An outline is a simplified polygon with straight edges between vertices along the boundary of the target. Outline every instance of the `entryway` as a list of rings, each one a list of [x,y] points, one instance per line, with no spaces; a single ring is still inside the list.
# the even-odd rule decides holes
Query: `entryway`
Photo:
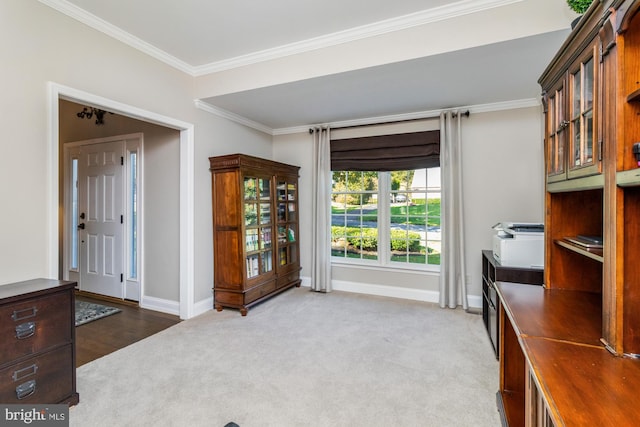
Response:
[[[153,268],[155,276],[142,266],[150,290],[143,288],[140,294],[140,307],[178,315],[184,320],[199,314],[194,303],[194,202],[194,151],[193,124],[185,122],[55,83],[49,83],[50,101],[50,148],[47,153],[51,182],[48,192],[49,206],[48,227],[50,231],[48,253],[48,276],[64,278],[63,253],[64,249],[63,178],[64,169],[61,142],[83,140],[82,136],[62,139],[64,124],[71,124],[66,134],[73,134],[83,121],[76,117],[76,111],[67,111],[68,115],[63,120],[61,104],[65,102],[75,103],[74,107],[88,105],[115,113],[105,116],[105,121],[118,118],[135,121],[145,135],[145,155],[154,168],[150,168],[155,175],[146,180],[154,184],[156,192],[146,191],[145,198],[153,203],[149,211],[154,214],[146,217],[146,229],[159,232],[149,231],[148,236],[155,235],[153,243],[147,246],[146,261],[149,265],[171,266],[171,278]],[[155,150],[146,150],[147,135],[153,133],[154,129],[158,131],[155,142],[148,145]],[[96,126],[102,133],[98,137],[107,137],[108,126]],[[155,166],[162,163],[171,165],[171,171]],[[167,200],[167,189],[171,190],[172,198]],[[119,128],[125,133],[133,130]],[[167,132],[171,133],[168,141],[165,137]]]

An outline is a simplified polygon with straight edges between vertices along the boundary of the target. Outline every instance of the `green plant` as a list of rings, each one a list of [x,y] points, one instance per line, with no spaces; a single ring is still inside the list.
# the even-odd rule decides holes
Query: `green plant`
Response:
[[[583,14],[589,7],[593,1],[594,0],[567,0],[567,3],[571,9],[580,14]]]

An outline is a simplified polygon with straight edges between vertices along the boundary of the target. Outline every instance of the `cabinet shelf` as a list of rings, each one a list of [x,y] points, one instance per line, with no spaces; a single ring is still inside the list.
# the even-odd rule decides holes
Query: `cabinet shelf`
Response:
[[[550,183],[547,184],[547,191],[551,193],[556,193],[574,191],[580,191],[596,189],[602,189],[604,186],[604,175],[600,174],[572,179]]]
[[[640,186],[640,168],[634,169],[618,172],[616,174],[616,184],[620,187],[631,187]]]
[[[577,253],[586,257],[602,263],[604,262],[603,255],[603,249],[599,248],[594,248],[590,249],[579,246],[566,240],[556,240],[555,243],[569,250]]]

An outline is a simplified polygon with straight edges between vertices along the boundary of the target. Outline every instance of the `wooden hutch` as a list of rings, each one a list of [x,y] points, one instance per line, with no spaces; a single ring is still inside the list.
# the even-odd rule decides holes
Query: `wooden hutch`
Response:
[[[241,154],[234,154],[209,158],[212,178],[213,237],[214,255],[214,306],[219,312],[224,307],[238,308],[243,316],[247,314],[248,307],[293,286],[300,286],[300,272],[298,220],[298,167]]]
[[[576,26],[540,78],[545,116],[546,195],[545,202],[545,260],[544,287],[498,282],[496,286],[501,302],[500,383],[498,402],[504,423],[510,426],[560,426],[583,425],[616,426],[640,424],[640,408],[636,403],[640,382],[640,212],[640,168],[632,149],[640,138],[640,0],[595,0]],[[602,248],[574,243],[576,236],[602,237]]]

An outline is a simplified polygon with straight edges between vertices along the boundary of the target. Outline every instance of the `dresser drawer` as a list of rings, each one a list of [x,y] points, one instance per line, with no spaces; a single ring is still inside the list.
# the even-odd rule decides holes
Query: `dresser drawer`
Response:
[[[245,297],[245,304],[248,304],[276,290],[276,281],[271,281],[255,287],[246,292]]]
[[[3,344],[0,348],[0,366],[7,364],[18,358],[42,351],[55,346],[72,342],[73,325],[71,324],[73,316],[72,295],[68,292],[60,292],[38,298],[14,302],[0,307],[0,340]]]
[[[281,277],[278,277],[277,282],[277,287],[278,289],[282,287],[290,284],[295,281],[299,279],[299,273],[300,272],[296,271],[295,272],[289,273]]]
[[[8,404],[23,403],[43,404],[48,403],[57,403],[71,396],[74,392],[72,383],[74,370],[73,361],[73,346],[70,344],[65,346],[10,366],[0,371],[0,402]]]

